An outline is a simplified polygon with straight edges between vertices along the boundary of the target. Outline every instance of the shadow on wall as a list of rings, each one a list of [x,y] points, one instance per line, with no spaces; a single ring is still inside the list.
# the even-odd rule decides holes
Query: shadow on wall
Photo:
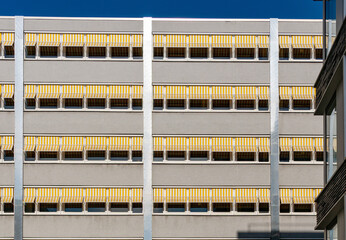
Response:
[[[317,231],[313,231],[315,232],[281,232],[280,235],[280,239],[283,240],[297,239],[308,240],[323,240],[324,236],[323,232]],[[265,239],[270,239],[270,233],[268,232],[238,232],[237,238],[240,239],[254,239],[258,238]]]

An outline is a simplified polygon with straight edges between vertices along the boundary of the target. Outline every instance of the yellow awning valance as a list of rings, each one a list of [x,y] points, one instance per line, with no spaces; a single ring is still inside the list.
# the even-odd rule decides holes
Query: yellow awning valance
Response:
[[[258,146],[259,152],[270,152],[270,138],[259,138],[258,141]]]
[[[154,35],[153,38],[153,43],[154,41],[153,46],[156,47],[164,47],[164,35]]]
[[[130,137],[109,137],[109,141],[108,150],[129,150],[130,146]]]
[[[295,48],[312,48],[313,46],[312,40],[312,36],[292,36],[292,47]]]
[[[293,201],[294,203],[303,204],[313,204],[314,202],[314,200],[313,189],[292,189],[292,195]]]
[[[132,98],[135,99],[141,99],[143,95],[143,86],[132,86]]]
[[[164,202],[164,189],[155,188],[154,190],[153,188],[153,202],[155,203],[160,202],[158,203],[163,202]]]
[[[107,96],[107,86],[101,85],[89,85],[87,86],[86,87],[86,93],[85,97],[88,98],[106,98]]]
[[[109,86],[109,98],[118,99],[128,99],[130,96],[130,86],[118,85],[114,86],[113,84],[113,86]]]
[[[313,151],[313,138],[294,138],[293,137],[292,142],[293,151]]]
[[[153,89],[153,98],[156,99],[163,99],[164,97],[164,86],[154,86]]]
[[[36,94],[36,86],[34,85],[25,85],[24,96],[24,98],[35,98]]]
[[[306,99],[310,100],[314,98],[315,94],[315,88],[313,87],[292,87],[292,98],[295,99]]]
[[[107,196],[107,189],[105,188],[86,188],[85,195],[85,202],[106,202]]]
[[[1,199],[2,197],[2,202],[5,203],[11,203],[13,199],[13,188],[3,188],[2,191],[3,191],[2,194]]]
[[[187,148],[187,138],[183,137],[167,137],[166,140],[166,150],[177,151],[185,151]]]
[[[185,99],[186,97],[186,91],[187,87],[185,86],[167,86],[166,89],[166,98],[169,99]]]
[[[323,36],[314,36],[314,45],[316,49],[322,49],[323,47]]]
[[[60,34],[55,34],[48,33],[44,34],[38,34],[38,45],[41,46],[59,46],[60,42]]]
[[[164,144],[165,138],[163,137],[154,137],[153,140],[153,145],[154,151],[163,151],[164,149]]]
[[[226,35],[213,35],[212,38],[212,47],[221,48],[223,47],[227,48],[231,48],[233,43],[232,40],[232,36]]]
[[[189,35],[189,47],[209,47],[209,35]]]
[[[26,33],[25,36],[25,46],[35,46],[37,41],[37,37],[36,33]]]
[[[257,202],[257,193],[256,189],[236,189],[235,194],[236,192],[235,198],[236,196],[236,202],[239,203],[253,203]]]
[[[256,152],[257,149],[256,138],[235,138],[235,144],[237,153],[238,152]]]
[[[37,191],[37,197],[36,202],[39,203],[57,203],[59,202],[59,198],[60,194],[59,193],[59,189],[57,188],[38,188]]]
[[[189,202],[209,202],[210,200],[210,190],[205,188],[196,188],[194,189],[189,189]]]
[[[132,189],[132,202],[142,202],[143,198],[143,190],[140,188],[134,188],[136,189]]]
[[[270,201],[270,189],[260,189],[258,190],[258,194],[259,202],[262,203],[269,203]]]
[[[315,189],[315,193],[314,198],[316,199],[323,189],[321,188],[317,189]]]
[[[2,41],[4,46],[12,46],[14,43],[14,33],[3,33],[3,37]]]
[[[5,150],[12,150],[13,148],[13,136],[4,136],[2,140],[2,149]]]
[[[167,35],[166,38],[166,46],[169,47],[186,47],[187,45],[186,35]]]
[[[168,188],[170,189],[166,189],[166,202],[187,202],[187,189],[175,188]]]
[[[212,99],[232,99],[232,87],[228,86],[213,86],[212,89]]]
[[[258,47],[261,48],[269,48],[269,36],[265,36],[265,35],[263,36],[257,36]]]
[[[218,137],[216,138],[212,138],[212,151],[221,152],[228,152],[233,151],[233,147],[232,138],[224,138]]]
[[[2,92],[3,98],[12,98],[14,94],[14,85],[3,85],[2,88]]]
[[[62,144],[61,151],[83,151],[83,137],[62,137]]]
[[[258,87],[258,98],[262,100],[268,100],[269,98],[269,87],[263,86],[265,87]]]
[[[83,98],[84,92],[84,87],[81,85],[63,85],[62,88],[62,92],[61,97],[64,98]]]
[[[256,36],[250,35],[243,35],[239,36],[235,36],[235,47],[238,48],[255,48],[256,46]]]
[[[189,98],[192,99],[209,99],[210,95],[209,90],[209,86],[190,86],[189,89]]]
[[[109,191],[108,202],[129,202],[130,196],[129,192],[131,191],[127,188],[110,188]]]
[[[86,37],[86,46],[100,47],[104,47],[107,46],[107,35],[105,34],[87,34]]]
[[[280,138],[280,151],[290,151],[290,146],[291,146],[290,142],[290,138]]]
[[[88,150],[106,150],[107,146],[107,137],[86,137],[86,144],[85,149]]]
[[[143,41],[143,35],[136,34],[138,35],[132,35],[132,47],[142,47]]]
[[[256,99],[256,87],[244,86],[240,87],[235,87],[235,98],[238,99],[247,99],[251,100],[252,99]]]
[[[34,151],[35,149],[36,143],[35,139],[37,139],[33,136],[25,136],[24,139],[24,151]]]
[[[224,188],[222,189],[212,189],[212,202],[214,203],[216,203],[221,202],[219,203],[226,202],[233,202],[233,198],[232,189]]]
[[[132,150],[142,150],[143,142],[143,137],[132,137]]]
[[[60,88],[58,85],[38,85],[38,89],[37,90],[38,92],[37,97],[40,98],[59,98]]]
[[[324,143],[323,138],[315,138],[315,148],[317,152],[323,152],[324,150]]]
[[[24,191],[24,197],[23,201],[26,203],[34,203],[36,196],[36,189],[34,188],[25,188]]]
[[[38,137],[38,140],[37,151],[58,151],[59,149],[59,137]]]
[[[84,193],[83,195],[84,190],[81,188],[63,188],[62,191],[61,202],[64,203],[82,203],[83,201]]]
[[[210,147],[209,137],[190,137],[189,140],[189,150],[192,151],[209,151]]]
[[[280,99],[285,100],[289,100],[290,98],[290,94],[291,96],[290,91],[290,87],[279,87],[280,95]]]
[[[84,44],[84,34],[63,34],[63,38],[62,45],[65,46],[83,46]]]
[[[111,34],[113,35],[109,35],[109,46],[114,47],[129,47],[130,45],[130,35],[128,34]]]
[[[290,36],[279,36],[279,47],[282,48],[289,48],[290,46]]]
[[[289,204],[291,201],[291,196],[290,189],[280,189],[280,200],[282,204]]]

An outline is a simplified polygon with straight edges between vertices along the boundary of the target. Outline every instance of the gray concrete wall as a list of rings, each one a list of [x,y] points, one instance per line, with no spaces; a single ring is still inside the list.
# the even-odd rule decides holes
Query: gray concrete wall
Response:
[[[3,134],[14,134],[14,111],[0,111],[0,133]]]
[[[322,35],[322,28],[323,30],[322,20],[279,20],[279,35],[282,34],[282,35],[289,34],[293,35],[296,34],[305,34],[303,35],[313,34]],[[321,19],[322,17],[322,11],[321,13]]]
[[[306,164],[279,164],[279,182],[280,188],[323,188],[323,164],[314,164],[308,163]]]
[[[2,59],[0,62],[0,82],[6,83],[10,83],[9,82],[14,84],[14,60],[8,60]]]
[[[15,27],[15,22],[14,17],[1,17],[0,20],[0,32],[13,31],[14,31]]]
[[[290,135],[305,136],[303,135],[312,136],[323,136],[323,116],[314,116],[313,113],[295,112],[297,113],[283,112],[279,112],[279,131],[280,135]]]
[[[280,231],[285,232],[295,232],[299,233],[299,232],[303,233],[305,232],[322,233],[324,232],[314,230],[316,222],[316,215],[305,215],[305,216],[301,214],[300,215],[296,214],[298,215],[288,216],[280,215]]]
[[[11,163],[1,163],[0,166],[0,186],[13,186],[14,184],[14,166],[13,162]]]
[[[14,235],[14,216],[12,215],[0,215],[0,238],[8,238],[13,239]]]
[[[279,65],[279,84],[282,85],[294,85],[298,86],[300,85],[313,86],[316,80],[322,66],[322,62],[291,62],[287,61],[285,62],[280,62]]]

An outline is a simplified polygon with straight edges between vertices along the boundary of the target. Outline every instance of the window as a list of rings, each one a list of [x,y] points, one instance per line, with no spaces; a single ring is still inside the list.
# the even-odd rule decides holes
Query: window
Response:
[[[259,60],[268,60],[268,48],[259,48],[258,51],[258,56]]]
[[[28,109],[35,109],[36,107],[36,103],[35,99],[27,99],[29,98],[25,99],[25,108]]]
[[[255,161],[255,153],[253,152],[237,152],[236,154],[237,158],[237,161]]]
[[[14,99],[12,98],[4,98],[4,108],[7,109],[14,109]]]
[[[189,49],[190,53],[190,58],[195,58],[204,59],[208,58],[208,48],[191,48]]]
[[[213,203],[213,212],[230,212],[231,210],[231,205],[233,204],[229,203]]]
[[[105,212],[105,210],[106,204],[103,202],[88,202],[87,205],[87,211],[90,212]]]
[[[154,59],[163,59],[164,53],[164,48],[162,47],[154,47]]]
[[[231,152],[213,152],[212,154],[213,158],[213,161],[230,161],[231,159]]]
[[[3,209],[4,213],[12,213],[14,212],[14,208],[13,203],[4,203],[3,205]]]
[[[281,100],[280,98],[279,106],[279,110],[282,111],[288,111],[289,109],[289,100]]]
[[[142,203],[132,203],[132,212],[135,213],[142,213]]]
[[[255,203],[237,203],[237,211],[240,212],[255,212]]]
[[[293,59],[310,59],[311,57],[311,49],[297,48],[299,49],[293,49]]]
[[[110,99],[110,108],[113,109],[128,109],[129,107],[129,100],[127,99]]]
[[[14,58],[14,46],[4,46],[4,57],[7,58]]]
[[[236,100],[236,108],[239,110],[254,110],[255,108],[255,100]]]
[[[129,204],[125,202],[121,202],[117,203],[110,203],[110,211],[113,212],[128,212],[129,210]]]
[[[208,203],[190,203],[190,212],[208,212]]]
[[[58,99],[39,99],[39,102],[40,108],[49,109],[54,109],[58,108]]]
[[[259,152],[259,162],[269,162],[269,153],[267,152]]]
[[[294,204],[294,212],[312,212],[312,204]]]
[[[183,99],[168,99],[167,102],[167,109],[185,109],[185,100]]]
[[[93,109],[105,109],[106,105],[106,99],[98,98],[90,98],[86,100],[88,101],[87,102],[88,108]]]
[[[40,203],[39,206],[39,211],[42,212],[57,212],[57,203]]]
[[[39,152],[39,160],[58,160],[58,152]]]
[[[154,203],[153,210],[154,213],[163,213],[163,203]]]
[[[209,100],[204,99],[202,100],[190,99],[189,103],[190,105],[190,109],[198,110],[198,109],[202,110],[200,109],[208,109],[209,101]]]
[[[132,151],[132,161],[141,162],[142,160],[142,151]]]
[[[268,100],[258,100],[258,109],[264,111],[268,111],[269,107],[268,102]]]
[[[259,213],[269,213],[269,203],[259,203]]]
[[[132,109],[135,110],[142,110],[142,99],[132,99]]]
[[[65,56],[68,58],[81,58],[83,57],[83,53],[84,51],[82,46],[78,47],[65,47]]]
[[[184,48],[167,48],[167,57],[170,58],[185,58],[186,49]]]
[[[163,154],[164,154],[163,151],[154,151],[153,156],[153,160],[156,161],[163,161],[163,157],[164,159]]]
[[[129,152],[127,151],[110,151],[110,160],[124,161],[128,161],[129,159]]]
[[[290,152],[286,151],[280,151],[280,162],[289,162],[290,158]]]
[[[298,151],[293,153],[294,157],[294,161],[311,161],[311,158],[312,152],[304,152]]]
[[[25,161],[35,161],[36,157],[36,155],[34,151],[28,151],[26,152],[25,153]]]
[[[279,60],[289,60],[289,48],[280,48],[279,51]]]
[[[316,160],[319,161],[323,161],[323,152],[316,152]]]
[[[64,99],[64,107],[68,109],[82,109],[83,105],[83,99]]]
[[[87,159],[90,160],[105,160],[106,156],[106,151],[98,150],[94,150],[96,151],[87,151]]]
[[[238,48],[236,49],[237,59],[254,59],[255,57],[255,48]]]
[[[12,150],[4,150],[4,161],[13,161],[14,159],[14,151]]]
[[[129,48],[127,47],[111,47],[111,57],[114,58],[126,58],[126,60],[129,56]]]
[[[280,213],[289,213],[290,211],[290,204],[280,204]]]
[[[105,58],[106,56],[106,47],[88,47],[88,54],[89,58]]]
[[[212,50],[214,60],[215,59],[230,59],[231,57],[231,48],[213,48]]]
[[[24,208],[25,213],[35,213],[35,203],[25,203]]]
[[[64,152],[64,160],[83,160],[83,152],[81,151],[75,151],[71,152]]]
[[[208,155],[208,151],[190,151],[190,160],[201,161],[205,161],[209,159]]]
[[[167,212],[185,212],[185,203],[167,203]]]
[[[132,48],[133,54],[133,58],[136,59],[141,59],[143,56],[143,52],[142,47],[134,47]]]
[[[64,211],[67,212],[82,212],[83,210],[83,204],[81,203],[65,203],[64,206]]]
[[[317,59],[322,60],[323,58],[323,49],[315,49],[315,59]]]
[[[231,105],[232,101],[228,100],[212,100],[212,109],[217,110],[227,110],[231,109]]]
[[[36,47],[34,46],[26,46],[25,57],[28,58],[35,58],[36,56]]]
[[[59,48],[55,46],[41,46],[40,49],[40,57],[45,58],[57,58],[58,56],[58,50]]]
[[[293,100],[293,109],[296,110],[310,110],[311,108],[311,100]]]
[[[164,103],[163,99],[154,99],[153,105],[153,109],[156,110],[163,110],[163,101]]]
[[[185,160],[186,159],[185,152],[186,151],[167,151],[167,160],[177,160],[175,161],[179,160],[177,161],[181,160]]]

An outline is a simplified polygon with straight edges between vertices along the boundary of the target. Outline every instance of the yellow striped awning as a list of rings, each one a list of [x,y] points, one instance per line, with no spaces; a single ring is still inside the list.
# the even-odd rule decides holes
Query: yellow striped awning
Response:
[[[262,36],[257,36],[258,47],[261,48],[269,48],[269,36],[264,35]]]
[[[85,195],[85,202],[106,202],[107,196],[107,189],[105,188],[86,188]]]
[[[258,194],[259,202],[262,203],[269,203],[270,201],[270,189],[260,189],[258,190]]]
[[[232,37],[228,35],[213,35],[212,38],[212,47],[222,48],[223,47],[227,48],[231,48],[233,43],[232,41]]]
[[[132,47],[142,47],[143,41],[143,35],[136,34],[138,35],[132,35]]]
[[[1,198],[3,203],[11,203],[13,199],[13,188],[4,188],[2,189],[3,191]]]
[[[313,46],[312,36],[292,36],[292,47],[295,48],[312,48]]]
[[[163,151],[164,149],[165,142],[165,138],[163,137],[154,137],[153,140],[153,147],[154,151]]]
[[[290,189],[280,189],[280,200],[282,204],[289,204],[291,201],[291,193]]]
[[[316,199],[323,189],[321,188],[317,189],[315,189],[315,196],[314,194],[315,199]]]
[[[103,85],[89,85],[87,86],[86,87],[86,93],[85,97],[88,98],[106,98],[107,96],[107,86]]]
[[[189,98],[192,99],[209,99],[210,95],[209,90],[209,86],[190,86],[189,89]]]
[[[63,38],[62,45],[65,46],[83,46],[84,44],[84,34],[63,34]]]
[[[238,48],[255,48],[256,46],[256,36],[250,35],[242,35],[238,36],[235,36],[235,47]]]
[[[23,201],[26,203],[34,203],[36,196],[36,189],[34,188],[25,188],[24,191],[24,197]]]
[[[232,138],[222,137],[215,137],[217,138],[212,138],[212,151],[221,152],[228,152],[233,151],[233,147]]]
[[[84,190],[81,188],[62,188],[61,202],[64,203],[81,203],[83,202]]]
[[[36,142],[35,144],[36,137],[32,136],[25,136],[24,139],[24,151],[33,151],[35,150]]]
[[[216,203],[221,202],[219,203],[226,202],[233,202],[233,198],[232,189],[224,188],[222,189],[212,189],[212,202]]]
[[[38,85],[38,87],[37,92],[38,90],[37,97],[40,98],[59,98],[60,88],[60,86],[56,85]]]
[[[153,38],[153,46],[156,47],[164,47],[164,35],[154,35]]]
[[[189,202],[209,202],[210,200],[210,190],[206,188],[196,188],[194,189],[189,189]]]
[[[143,137],[132,137],[132,150],[142,150],[143,144]]]
[[[256,99],[256,87],[248,86],[240,86],[242,87],[237,86],[236,88],[235,86],[235,98],[238,99],[247,99],[251,100],[252,99]]]
[[[292,87],[292,98],[295,99],[308,99],[310,100],[314,98],[315,94],[315,88],[313,87]]]
[[[64,98],[83,98],[84,92],[84,86],[80,85],[63,85],[62,88],[62,92],[61,97]]]
[[[36,94],[36,86],[34,85],[25,85],[24,96],[24,98],[35,98]]]
[[[322,49],[323,47],[323,36],[314,36],[314,45],[316,49]]]
[[[209,137],[190,137],[189,140],[189,150],[192,151],[209,151],[210,147]]]
[[[289,48],[290,46],[290,36],[279,36],[279,47],[282,48]]]
[[[12,150],[13,148],[13,136],[3,136],[2,139],[2,149],[5,150]]]
[[[229,86],[213,86],[212,89],[212,99],[232,99],[233,97],[232,90],[233,88]]]
[[[14,33],[3,33],[3,37],[2,41],[4,46],[12,46],[14,42]]]
[[[279,87],[280,95],[280,99],[285,100],[289,100],[290,98],[290,94],[291,96],[290,91],[290,87]]]
[[[60,42],[60,34],[56,34],[47,33],[43,34],[38,34],[38,45],[41,46],[59,46]]]
[[[280,151],[290,151],[290,146],[291,146],[290,142],[290,138],[280,138]]]
[[[105,34],[87,34],[86,37],[86,46],[101,47],[107,46],[107,35]]]
[[[153,202],[155,203],[160,202],[164,202],[164,189],[154,188],[153,191]]]
[[[166,202],[187,202],[187,189],[175,188],[170,188],[166,189]]]
[[[257,202],[257,190],[255,189],[236,189],[235,194],[237,204],[238,203],[253,203]]]
[[[88,150],[106,150],[107,146],[107,137],[86,137],[86,144],[85,149]]]
[[[62,144],[61,151],[83,151],[83,137],[62,137]]]
[[[270,138],[259,138],[258,141],[258,146],[259,152],[270,152]]]
[[[114,47],[129,47],[130,45],[130,35],[128,34],[111,34],[113,35],[109,35],[109,46]]]
[[[187,138],[183,137],[167,137],[166,140],[166,150],[184,151],[187,149]]]
[[[187,39],[186,35],[166,35],[166,46],[169,47],[186,47],[187,45]]]
[[[59,149],[59,137],[38,137],[37,151],[58,151]]]
[[[37,37],[36,33],[26,33],[25,36],[25,46],[35,46],[37,41]]]
[[[209,47],[209,35],[189,35],[189,47]]]
[[[258,98],[262,100],[268,100],[269,98],[269,87],[263,86],[265,87],[258,87]]]
[[[294,203],[303,204],[310,204],[314,203],[314,198],[313,191],[314,193],[313,189],[292,189],[292,195],[293,201]]]
[[[108,148],[110,150],[129,150],[130,146],[130,137],[109,137],[109,141]]]
[[[112,85],[114,86],[109,86],[109,98],[118,99],[128,99],[130,96],[130,86],[118,85]]]
[[[108,202],[129,202],[130,196],[129,192],[131,191],[127,188],[110,188],[109,191]]]
[[[320,138],[315,138],[315,148],[317,152],[323,152],[324,150],[324,142],[322,137]]]
[[[3,85],[2,88],[2,92],[3,98],[12,98],[14,94],[14,85]]]
[[[57,188],[38,188],[37,191],[37,197],[36,202],[39,203],[58,203],[60,194],[59,193],[59,189]]]
[[[132,86],[132,98],[137,99],[141,99],[143,95],[143,86]]]
[[[169,99],[185,99],[186,97],[186,91],[187,87],[185,86],[167,86],[166,89],[166,98]]]
[[[134,188],[136,189],[132,189],[132,202],[142,202],[143,198],[143,189],[141,188]]]
[[[257,149],[256,138],[235,138],[235,144],[237,153],[238,152],[256,152]]]
[[[164,97],[164,88],[166,87],[162,86],[153,86],[153,98],[156,99],[163,99]]]
[[[292,145],[293,151],[312,151],[314,150],[313,143],[313,138],[293,138],[292,141]]]

